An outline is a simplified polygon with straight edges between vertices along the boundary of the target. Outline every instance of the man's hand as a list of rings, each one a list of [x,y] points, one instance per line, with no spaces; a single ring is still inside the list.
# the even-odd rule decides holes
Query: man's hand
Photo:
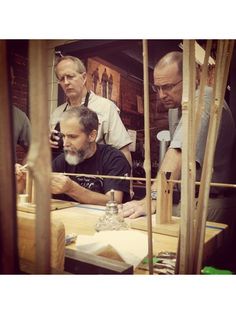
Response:
[[[138,200],[134,200],[130,202],[123,204],[123,213],[124,217],[128,217],[132,219],[135,218],[146,215],[147,214],[146,205],[145,199],[144,199],[137,201]],[[155,201],[152,201],[152,213],[156,212],[155,211]]]
[[[49,135],[49,140],[51,148],[55,148],[57,149],[59,148],[59,144],[60,138],[58,135],[60,133],[56,130],[52,130],[50,136]]]
[[[17,163],[15,165],[16,186],[17,188],[17,193],[19,194],[24,193],[26,178],[26,173],[22,171],[22,165]]]
[[[65,176],[61,174],[52,174],[51,177],[51,190],[52,194],[56,194],[67,193],[69,192],[73,184],[73,181],[67,176]]]

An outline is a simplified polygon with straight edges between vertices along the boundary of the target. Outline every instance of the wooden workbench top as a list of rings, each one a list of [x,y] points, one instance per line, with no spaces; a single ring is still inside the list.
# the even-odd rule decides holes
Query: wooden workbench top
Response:
[[[91,205],[74,205],[71,207],[51,211],[51,220],[53,225],[64,224],[65,234],[75,233],[77,235],[91,235],[95,234],[95,226],[98,220],[104,213],[104,207]],[[207,223],[205,238],[205,244],[204,259],[209,257],[222,245],[224,240],[227,235],[227,225],[215,223],[211,223]],[[178,238],[175,234],[179,234],[175,232],[172,236],[158,233],[153,233],[153,255],[156,255],[162,251],[171,252],[177,252]],[[146,224],[147,217],[141,217],[137,219],[126,219],[127,224],[131,227],[134,223],[139,225]],[[18,218],[24,218],[29,217],[34,220],[35,218],[35,213],[31,213],[18,210]],[[178,230],[179,218],[173,216],[171,228]],[[112,259],[119,260],[119,257],[113,252],[106,252],[103,256],[108,257]],[[72,244],[67,247],[76,251],[76,244]],[[148,273],[136,269],[135,273]],[[162,228],[170,228],[170,226],[162,225]],[[153,224],[155,224],[155,215],[153,215]],[[56,260],[60,260],[59,259],[56,255]],[[139,232],[145,232],[144,230]]]
[[[51,212],[51,216],[60,220],[64,223],[65,229],[65,234],[73,233],[87,235],[92,235],[96,232],[95,230],[95,226],[100,216],[104,214],[104,210],[101,210],[102,206],[86,205],[80,205],[76,206]],[[222,245],[227,233],[227,225],[223,224],[215,223],[211,222],[207,222],[206,232],[205,239],[205,246],[204,259],[210,257]],[[170,236],[162,234],[157,233],[153,233],[153,254],[155,255],[162,251],[177,252],[178,238],[175,236]],[[146,217],[137,218],[140,222],[146,223]],[[177,225],[180,219],[173,216],[173,220]],[[126,222],[130,225],[132,225],[133,219],[126,219]],[[73,245],[70,247],[75,248]],[[153,217],[154,220],[154,214]]]

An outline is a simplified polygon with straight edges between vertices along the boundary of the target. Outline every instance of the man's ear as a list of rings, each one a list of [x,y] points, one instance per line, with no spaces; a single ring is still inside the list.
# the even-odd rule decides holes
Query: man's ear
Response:
[[[82,76],[84,81],[84,86],[86,84],[87,80],[87,75],[85,71],[83,74],[82,72]]]
[[[89,135],[89,142],[92,143],[90,142],[95,142],[96,140],[97,134],[97,130],[94,129],[94,131],[93,129]]]

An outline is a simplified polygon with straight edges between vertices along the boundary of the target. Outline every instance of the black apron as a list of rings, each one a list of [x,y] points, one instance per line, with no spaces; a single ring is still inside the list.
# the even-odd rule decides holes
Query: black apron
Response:
[[[63,143],[61,146],[60,144],[58,148],[51,148],[52,156],[52,160],[53,160],[59,155],[64,152],[63,147]],[[90,94],[90,91],[88,91],[85,98],[85,102],[82,105],[86,107],[88,107],[89,98]],[[60,124],[58,121],[54,129],[55,130],[59,132],[60,132]],[[67,102],[67,104],[63,111],[64,113],[67,110],[68,104]]]

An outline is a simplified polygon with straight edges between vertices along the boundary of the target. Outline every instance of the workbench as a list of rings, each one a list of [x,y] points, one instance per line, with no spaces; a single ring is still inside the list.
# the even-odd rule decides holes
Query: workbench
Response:
[[[104,210],[101,206],[87,205],[83,205],[79,204],[71,207],[51,211],[51,221],[56,221],[63,224],[65,229],[65,235],[73,233],[80,235],[93,235],[95,232],[95,226],[100,216],[104,214]],[[227,236],[227,231],[228,227],[224,224],[214,223],[207,222],[205,241],[204,260],[208,258],[222,246]],[[153,233],[153,255],[157,255],[160,251],[177,252],[178,238],[175,236],[170,236],[162,234]],[[116,264],[121,262],[114,252],[108,252],[99,257],[95,256],[95,260],[102,258],[109,259],[111,264]],[[71,244],[65,247],[65,258],[67,255],[76,254],[77,250],[75,244]],[[18,210],[18,217],[30,217],[35,220],[35,214],[23,212]],[[133,273],[137,274],[149,273],[137,267]],[[146,217],[141,217],[137,219],[139,223],[146,222]],[[133,219],[126,219],[126,222],[131,226]],[[175,217],[174,220],[178,220],[180,218]]]

